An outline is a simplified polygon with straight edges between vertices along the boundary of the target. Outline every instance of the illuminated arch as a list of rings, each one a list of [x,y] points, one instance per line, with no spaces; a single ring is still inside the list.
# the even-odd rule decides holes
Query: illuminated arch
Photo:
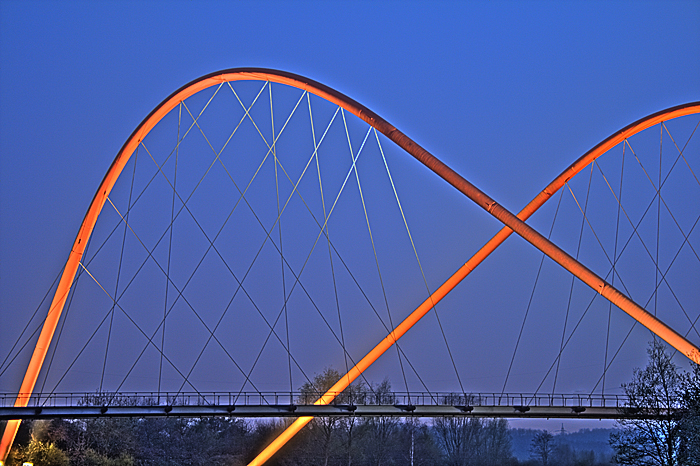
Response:
[[[412,140],[373,112],[354,100],[322,84],[295,74],[273,70],[253,68],[237,68],[212,73],[194,80],[178,89],[162,102],[139,124],[118,153],[101,183],[84,218],[70,253],[19,391],[15,406],[26,406],[33,390],[85,249],[99,215],[116,181],[136,148],[155,125],[180,102],[202,90],[226,82],[245,80],[260,80],[283,84],[307,91],[340,106],[371,125],[502,222],[507,226],[430,297],[330,390],[340,392],[426,313],[479,263],[514,231],[651,330],[696,362],[700,362],[700,354],[695,346],[597,276],[523,222],[569,179],[592,160],[625,138],[663,120],[700,112],[700,103],[689,104],[660,112],[637,122],[612,136],[576,162],[542,192],[516,217]],[[5,459],[21,421],[9,421],[0,444],[0,458]],[[317,403],[327,404],[332,398],[324,395]]]

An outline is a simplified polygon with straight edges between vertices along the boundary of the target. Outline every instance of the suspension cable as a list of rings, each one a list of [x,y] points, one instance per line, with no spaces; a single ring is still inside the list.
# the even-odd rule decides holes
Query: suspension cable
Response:
[[[314,147],[313,154],[315,160],[318,179],[320,196],[325,227],[325,235],[327,239],[328,250],[332,281],[340,334],[346,372],[349,371],[348,357],[348,353],[346,348],[342,321],[339,298],[332,252],[326,207],[318,153],[320,142],[317,145],[310,95],[306,93],[312,137],[313,147]]]
[[[563,327],[559,353],[557,357],[557,363],[552,386],[552,393],[554,395],[563,351],[563,344],[566,332],[566,328],[568,323],[568,319],[571,307],[574,286],[576,277],[572,275],[564,323]],[[579,259],[584,229],[586,222],[586,215],[587,211],[593,172],[593,164],[591,164],[591,168],[588,183],[584,208],[583,209],[580,229],[576,254],[575,259]],[[569,183],[567,181],[566,185],[573,194]],[[576,199],[577,205],[581,206]]]
[[[366,224],[373,252],[375,263],[385,305],[387,311],[390,327],[394,327],[392,320],[390,309],[382,276],[373,236],[367,212],[366,205],[356,164],[353,156],[353,163],[352,168],[355,174],[356,179],[361,202],[363,209]],[[397,354],[407,394],[409,390],[401,356],[397,342]],[[351,156],[353,151],[345,117],[345,111],[341,109],[346,136]],[[359,151],[363,148],[372,128],[369,127],[361,144]]]
[[[523,333],[526,322],[528,316],[534,299],[535,291],[536,291],[546,255],[542,252],[540,263],[535,278],[526,309],[513,352],[509,365],[502,389],[501,394],[502,396],[504,394],[517,352]],[[556,221],[563,196],[563,190],[560,190],[559,197],[547,238],[551,238],[554,226]]]
[[[617,207],[616,218],[616,225],[614,246],[613,255],[613,270],[610,284],[615,285],[616,272],[615,268],[618,259],[617,252],[619,234],[620,218],[620,213],[622,200],[623,186],[624,172],[625,152],[626,146],[623,142],[622,149],[622,157],[620,173],[619,200]],[[602,379],[601,394],[603,394],[605,389],[605,382],[608,366],[608,356],[610,332],[612,313],[612,302],[608,302],[608,316],[606,332],[606,340],[603,372]],[[599,170],[603,173],[601,167],[598,165]]]
[[[124,224],[124,228],[116,277],[114,296],[118,296],[119,282],[121,275],[121,271],[123,262],[124,252],[127,234],[128,229],[126,223],[128,220],[132,205],[132,198],[138,158],[138,148],[136,149],[133,165],[134,165],[133,169],[128,201],[127,208],[125,215],[126,222]],[[105,352],[99,389],[98,392],[101,393],[103,389],[103,385],[105,374],[113,324],[115,307],[113,303],[110,313],[110,320],[106,346],[105,347]],[[162,364],[162,357],[161,359],[161,366]]]

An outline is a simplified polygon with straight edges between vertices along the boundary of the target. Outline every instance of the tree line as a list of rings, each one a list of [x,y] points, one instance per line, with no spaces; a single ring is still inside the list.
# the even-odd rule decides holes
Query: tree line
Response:
[[[26,461],[38,466],[161,466],[197,465],[232,466],[245,465],[289,424],[283,420],[253,421],[230,418],[212,418],[192,419],[167,417],[142,419],[119,418],[37,421],[23,423],[6,466],[20,466]],[[347,416],[343,418],[316,418],[267,464],[271,466],[319,465],[328,466],[375,466],[408,465],[422,466],[521,465],[533,466],[543,464],[534,449],[531,460],[519,461],[513,456],[508,424],[505,419],[486,419],[459,417],[440,418],[429,421],[408,418]],[[598,461],[594,452],[573,452],[569,446],[550,442],[553,449],[546,464],[559,464],[563,466],[589,466],[610,464]]]

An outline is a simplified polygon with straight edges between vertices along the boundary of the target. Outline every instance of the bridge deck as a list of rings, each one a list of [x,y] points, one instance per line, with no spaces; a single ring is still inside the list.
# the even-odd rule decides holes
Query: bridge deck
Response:
[[[221,405],[187,406],[159,406],[82,406],[33,408],[5,407],[0,408],[0,420],[19,419],[30,419],[116,417],[199,417],[220,416],[245,418],[266,417],[337,416],[350,416],[438,417],[447,416],[460,416],[494,418],[575,418],[579,419],[670,418],[676,414],[672,409],[662,413],[609,407],[601,407],[487,406],[384,405],[247,405],[243,406]]]
[[[590,419],[653,418],[669,418],[677,414],[673,409],[658,411],[625,408],[628,399],[620,395],[542,394],[385,393],[341,394],[338,402],[330,405],[313,405],[316,398],[313,394],[271,392],[267,393],[73,393],[33,394],[27,407],[13,407],[17,394],[0,394],[0,420],[17,419],[84,418],[97,417],[150,417],[167,416],[190,417],[224,416],[245,418],[268,417],[333,416],[370,416],[423,417],[464,416],[494,418],[567,418]]]

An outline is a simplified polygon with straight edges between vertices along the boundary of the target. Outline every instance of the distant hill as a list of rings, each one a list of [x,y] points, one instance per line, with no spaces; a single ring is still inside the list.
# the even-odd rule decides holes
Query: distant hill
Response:
[[[609,435],[616,430],[612,429],[582,429],[575,432],[562,432],[553,431],[555,444],[568,451],[574,454],[583,454],[591,451],[595,454],[596,461],[603,463],[609,461],[613,454],[613,451],[609,444]],[[538,433],[542,430],[526,429],[510,429],[513,449],[513,455],[520,461],[528,460],[530,457],[530,447],[532,439]]]

